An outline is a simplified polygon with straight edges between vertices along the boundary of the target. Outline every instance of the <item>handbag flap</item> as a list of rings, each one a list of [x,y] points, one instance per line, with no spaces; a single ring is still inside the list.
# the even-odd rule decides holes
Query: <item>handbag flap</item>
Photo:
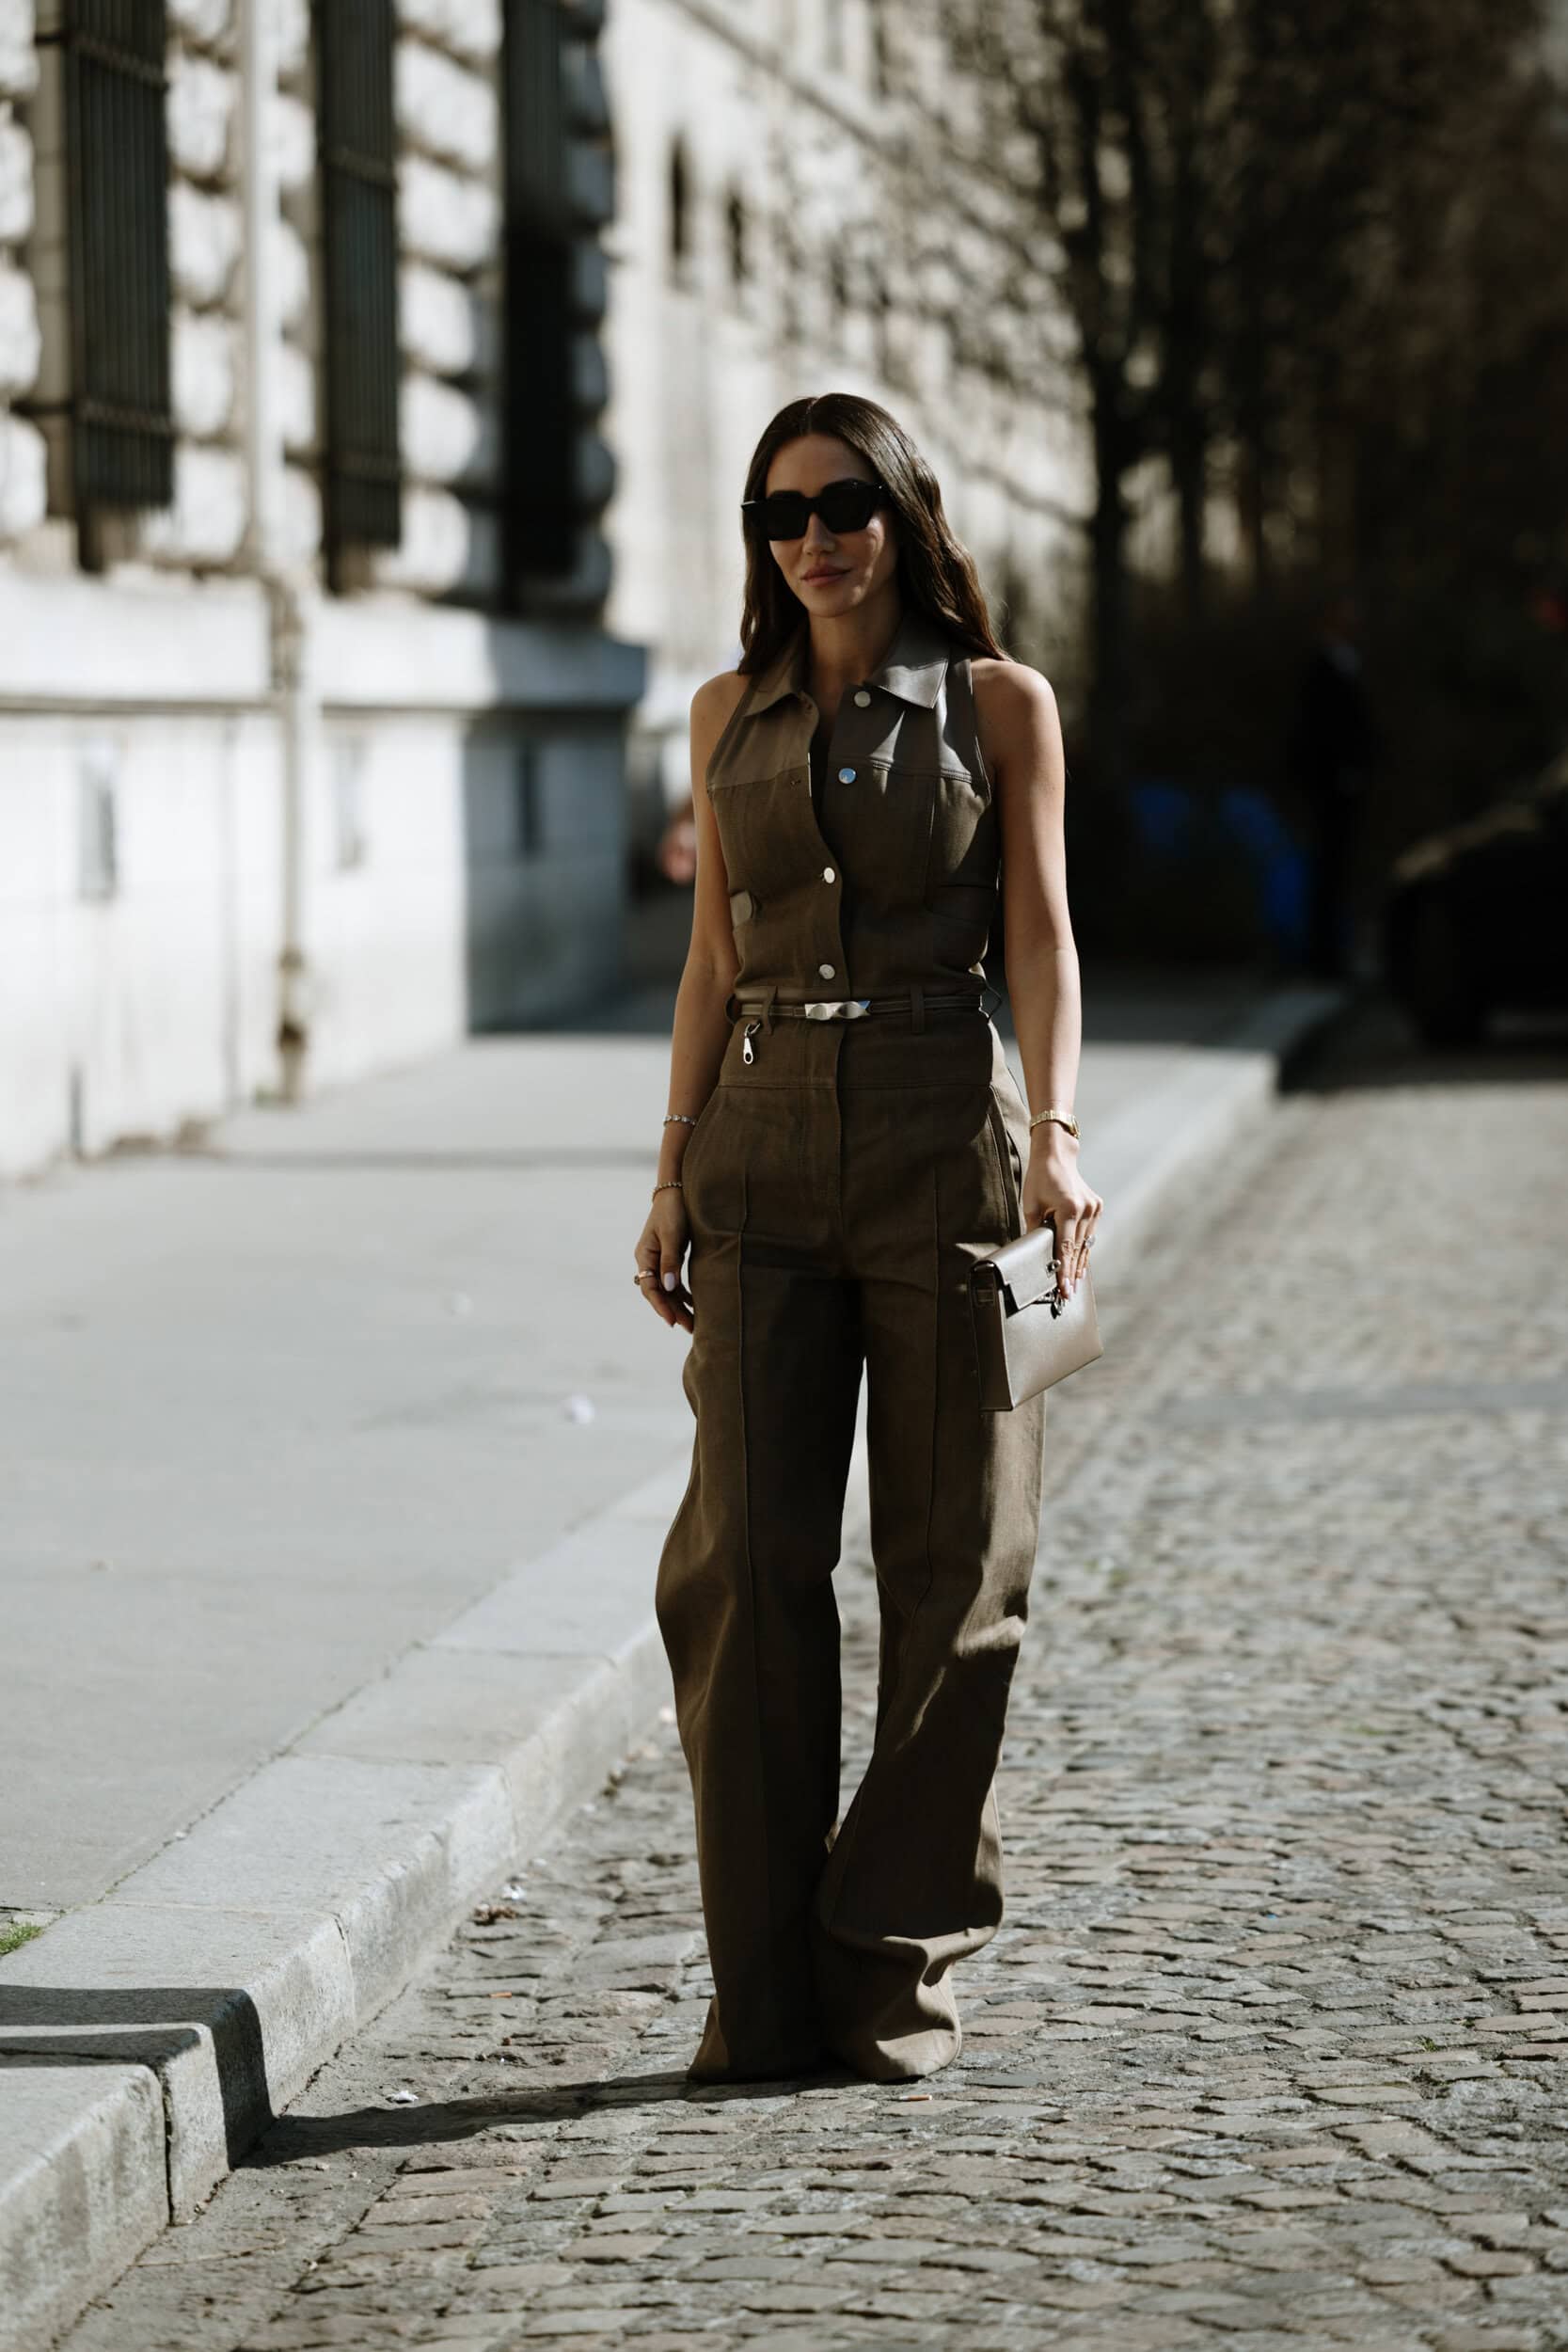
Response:
[[[1056,1277],[1052,1264],[1056,1247],[1055,1228],[1048,1224],[1032,1228],[1027,1233],[992,1253],[989,1262],[994,1266],[1008,1314],[1053,1295],[1056,1288]]]

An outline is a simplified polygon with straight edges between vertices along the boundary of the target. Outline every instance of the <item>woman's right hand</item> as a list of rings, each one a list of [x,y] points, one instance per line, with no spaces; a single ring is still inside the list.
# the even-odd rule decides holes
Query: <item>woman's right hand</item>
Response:
[[[657,1192],[634,1254],[640,1289],[665,1323],[691,1331],[694,1327],[690,1295],[681,1279],[681,1269],[688,1244],[689,1228],[679,1187],[670,1186]]]

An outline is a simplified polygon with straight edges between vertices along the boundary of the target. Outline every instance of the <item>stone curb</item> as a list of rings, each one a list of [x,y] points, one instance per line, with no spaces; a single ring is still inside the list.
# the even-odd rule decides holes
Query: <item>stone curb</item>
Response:
[[[667,1665],[649,1605],[650,1565],[687,1485],[685,1458],[573,1532],[351,1696],[100,1900],[68,1913],[0,1963],[0,2352],[41,2352],[169,2222],[188,2219],[231,2166],[334,2052],[402,1987],[468,1911],[641,1737],[668,1692]],[[1300,987],[1273,993],[1240,1028],[1212,1044],[1095,1136],[1094,1180],[1116,1208],[1097,1254],[1096,1278],[1117,1271],[1207,1162],[1263,1111],[1284,1063],[1345,1001],[1342,990]]]

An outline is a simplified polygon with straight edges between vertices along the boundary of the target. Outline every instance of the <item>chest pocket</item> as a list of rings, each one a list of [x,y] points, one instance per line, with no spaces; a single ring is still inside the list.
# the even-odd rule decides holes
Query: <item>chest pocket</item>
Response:
[[[857,762],[852,778],[832,771],[824,790],[823,828],[857,894],[873,905],[890,909],[926,906],[946,883],[987,881],[994,877],[993,832],[988,797],[965,769],[873,757]]]
[[[816,862],[816,832],[811,805],[808,771],[802,768],[754,780],[709,782],[708,792],[731,892],[736,899],[767,900]],[[736,913],[743,921],[755,910],[750,903]]]

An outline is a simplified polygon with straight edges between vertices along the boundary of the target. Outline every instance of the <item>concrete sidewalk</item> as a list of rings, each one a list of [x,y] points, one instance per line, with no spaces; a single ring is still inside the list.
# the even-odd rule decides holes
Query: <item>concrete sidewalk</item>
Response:
[[[0,1546],[8,1639],[0,1657],[0,1751],[8,1797],[0,1907],[51,1924],[0,1964],[0,2347],[41,2345],[170,2218],[187,2217],[271,2114],[404,1980],[421,1956],[640,1733],[667,1690],[650,1604],[653,1559],[687,1478],[691,1424],[678,1381],[684,1342],[642,1308],[627,1278],[665,1097],[669,1008],[644,1002],[624,1030],[496,1041],[294,1114],[245,1113],[198,1152],[74,1169],[0,1197],[7,1513]],[[1117,1269],[1202,1160],[1267,1104],[1281,1057],[1338,1000],[1317,989],[1262,993],[1234,977],[1091,976],[1081,1106],[1086,1171],[1109,1203],[1096,1285],[1113,1307]]]

